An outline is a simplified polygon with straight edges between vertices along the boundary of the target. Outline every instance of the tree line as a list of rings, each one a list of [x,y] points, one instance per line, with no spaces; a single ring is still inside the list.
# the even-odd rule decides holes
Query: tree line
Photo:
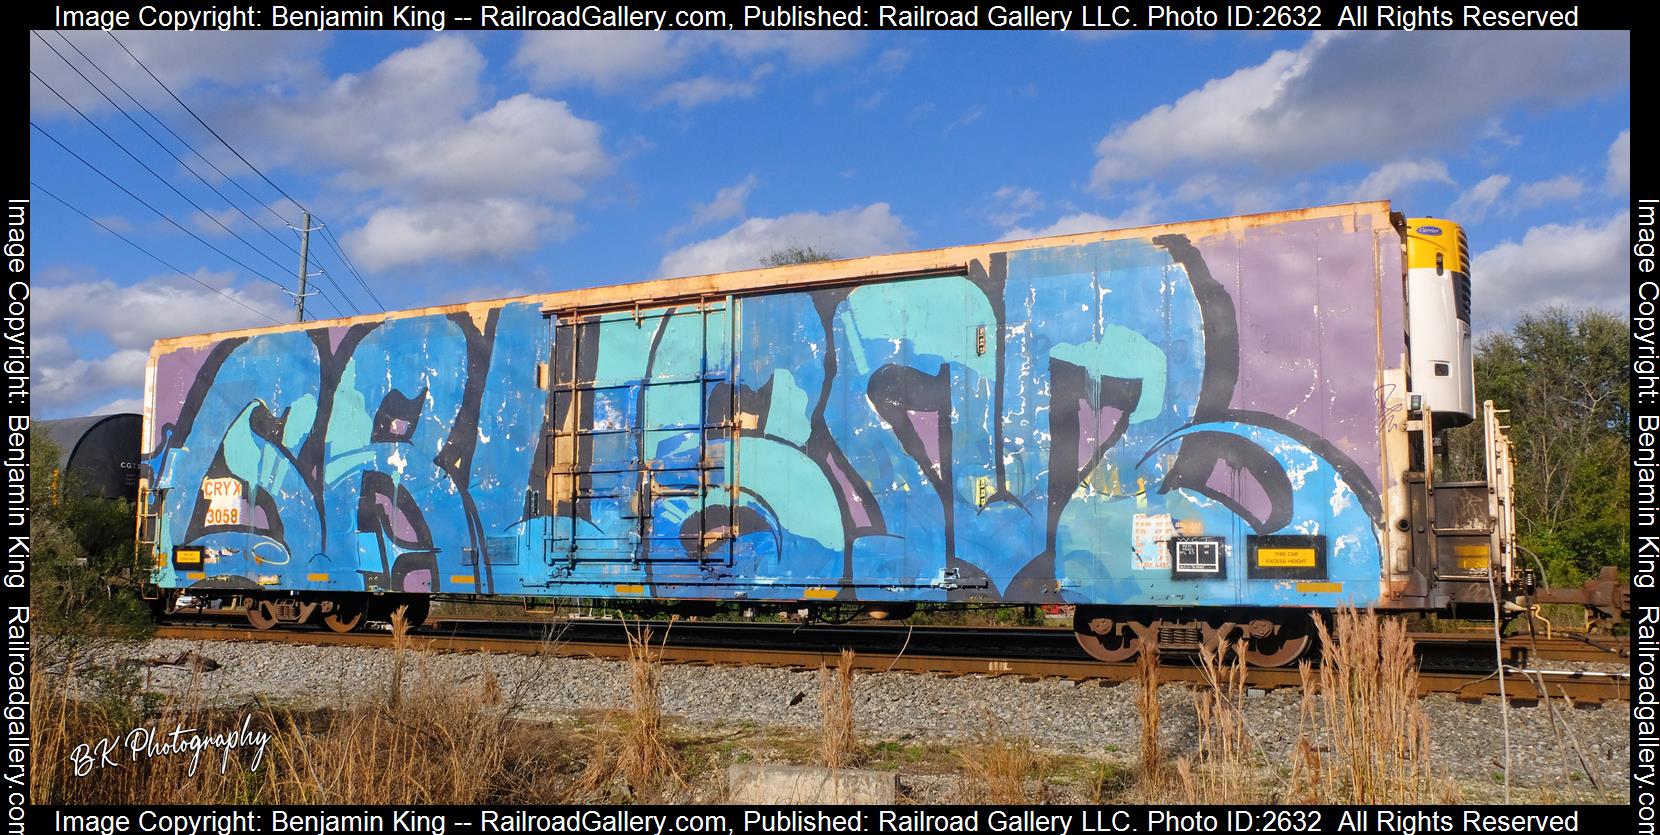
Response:
[[[1608,311],[1549,308],[1524,314],[1510,329],[1485,335],[1476,343],[1475,370],[1476,396],[1510,412],[1502,417],[1513,440],[1516,487],[1515,512],[1523,566],[1534,565],[1551,585],[1577,585],[1609,564],[1628,574],[1630,545],[1630,456],[1631,402],[1628,324]],[[1448,439],[1454,474],[1477,479],[1485,476],[1480,423],[1452,431]]]

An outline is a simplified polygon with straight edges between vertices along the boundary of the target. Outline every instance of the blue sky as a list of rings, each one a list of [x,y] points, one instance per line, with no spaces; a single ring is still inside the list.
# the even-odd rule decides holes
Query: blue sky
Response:
[[[1545,304],[1627,311],[1624,251],[1629,241],[1630,33],[1144,33],[1117,35],[962,32],[480,33],[130,32],[119,39],[232,146],[327,225],[378,300],[393,309],[755,266],[767,252],[796,244],[851,256],[1381,198],[1410,214],[1443,215],[1466,222],[1473,252],[1477,331],[1493,329]],[[293,247],[300,210],[238,160],[101,31],[31,37],[30,119],[52,136],[30,130],[31,180],[192,276],[196,284],[34,190],[33,412],[37,419],[138,408],[148,345],[165,336],[292,321]],[[313,235],[314,265],[328,271],[307,313],[380,309],[321,235]],[[45,44],[55,47],[181,160],[164,151]],[[199,238],[191,237],[77,161],[58,141]],[[45,86],[49,84],[108,134],[104,136]],[[189,147],[132,104],[130,93]]]

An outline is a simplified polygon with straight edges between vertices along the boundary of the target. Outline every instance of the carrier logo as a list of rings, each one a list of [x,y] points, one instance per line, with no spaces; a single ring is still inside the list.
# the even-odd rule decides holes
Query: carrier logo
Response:
[[[1419,234],[1429,236],[1438,236],[1444,233],[1440,227],[1426,225],[1418,227],[1415,231]]]

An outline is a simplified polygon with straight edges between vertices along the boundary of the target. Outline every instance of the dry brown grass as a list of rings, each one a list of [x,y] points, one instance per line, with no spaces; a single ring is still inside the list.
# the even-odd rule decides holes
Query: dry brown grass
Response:
[[[1417,697],[1418,671],[1414,648],[1403,619],[1379,617],[1374,611],[1359,612],[1347,607],[1336,612],[1333,629],[1317,616],[1314,624],[1324,650],[1318,675],[1319,705],[1305,695],[1304,713],[1317,713],[1318,723],[1305,716],[1305,727],[1318,724],[1332,761],[1325,762],[1314,744],[1298,745],[1303,752],[1297,766],[1318,786],[1321,803],[1390,804],[1451,800],[1452,781],[1435,780],[1430,763],[1431,746],[1428,722]],[[1304,668],[1305,692],[1315,675]]]
[[[394,630],[394,650],[386,691],[377,689],[345,707],[329,710],[294,710],[256,704],[224,707],[208,706],[198,682],[188,683],[178,695],[165,698],[146,692],[146,683],[129,663],[102,670],[68,662],[59,674],[40,668],[31,682],[36,721],[32,730],[33,800],[40,803],[191,804],[222,803],[359,804],[563,802],[575,751],[566,733],[512,719],[525,683],[510,694],[492,672],[473,682],[451,680],[431,673],[423,655],[409,651],[406,627]],[[133,729],[147,729],[162,738],[181,726],[205,737],[245,728],[270,735],[256,764],[254,742],[239,748],[221,764],[220,749],[206,749],[192,774],[190,754],[165,754],[133,759],[124,748]],[[97,768],[99,740],[120,738],[114,764]],[[93,753],[93,767],[77,775],[75,765]]]
[[[483,803],[509,795],[510,753],[514,734],[499,696],[492,702],[490,677],[476,686],[460,687],[434,679],[423,671],[409,692],[383,705],[364,705],[314,718],[289,713],[272,717],[278,725],[271,775],[278,796],[291,803],[405,804],[414,803]]]
[[[819,704],[821,715],[821,728],[819,758],[822,764],[830,768],[839,768],[852,765],[857,753],[858,746],[854,714],[855,652],[850,649],[843,649],[835,671],[821,665],[819,673],[820,683]]]
[[[631,707],[616,717],[612,726],[590,741],[591,754],[587,766],[576,785],[575,797],[586,800],[626,799],[651,802],[664,800],[672,790],[681,785],[681,758],[669,742],[661,698],[661,651],[652,646],[652,631],[648,628],[626,629],[629,648],[628,664]]]
[[[420,666],[394,703],[390,694],[334,711],[297,711],[263,707],[215,708],[203,704],[198,686],[152,706],[127,700],[142,691],[124,688],[121,696],[82,691],[70,697],[75,681],[36,675],[33,800],[43,803],[341,803],[362,804],[554,802],[562,799],[560,771],[568,769],[568,742],[546,728],[525,726],[510,719],[514,706],[493,674],[473,684],[441,679]],[[188,753],[132,759],[123,747],[115,753],[116,764],[76,775],[77,747],[119,736],[124,747],[131,730],[144,727],[163,737],[179,726],[207,736],[243,728],[270,735],[256,764],[257,744],[245,745],[226,758],[223,772],[219,749],[205,750],[193,774]]]
[[[263,803],[271,794],[267,769],[254,770],[254,745],[239,749],[221,763],[221,749],[206,749],[195,762],[189,754],[135,757],[128,748],[134,732],[151,732],[159,745],[177,728],[194,729],[203,734],[222,733],[242,726],[239,719],[203,707],[193,688],[184,696],[159,701],[142,699],[140,681],[130,667],[78,672],[72,662],[61,677],[37,670],[31,680],[31,800],[36,803],[87,804],[122,803]],[[259,731],[262,724],[256,716],[250,727]],[[260,766],[272,755],[267,745]],[[80,698],[68,695],[79,690]]]
[[[1310,661],[1305,659],[1298,666],[1301,694],[1298,735],[1293,752],[1286,799],[1291,802],[1312,804],[1321,802],[1326,779],[1321,754],[1321,746],[1316,742],[1321,722],[1318,698],[1319,678]]]
[[[1160,717],[1159,693],[1160,681],[1160,655],[1156,645],[1144,647],[1137,659],[1137,705],[1140,718],[1140,782],[1147,793],[1157,793],[1164,780],[1162,754],[1159,739]]]
[[[1182,789],[1182,802],[1231,805],[1265,802],[1265,798],[1256,769],[1256,746],[1247,729],[1248,725],[1244,712],[1246,665],[1242,659],[1243,645],[1236,647],[1230,662],[1227,647],[1220,644],[1200,651],[1199,660],[1206,683],[1193,693],[1199,738],[1196,757],[1182,757],[1177,763]]]
[[[391,614],[390,619],[392,631],[393,657],[389,679],[388,705],[395,711],[402,697],[403,679],[408,642],[409,625],[406,618],[407,606],[399,606]]]
[[[1041,802],[1040,792],[1028,789],[1028,782],[1038,776],[1042,759],[1030,738],[1006,734],[998,720],[988,715],[985,724],[976,741],[957,750],[956,755],[962,769],[966,796],[981,804],[1023,804]]]

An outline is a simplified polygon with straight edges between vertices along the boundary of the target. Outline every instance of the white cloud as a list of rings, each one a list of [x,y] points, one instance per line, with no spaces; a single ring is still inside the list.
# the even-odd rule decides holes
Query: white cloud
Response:
[[[691,222],[696,225],[711,223],[738,216],[744,213],[748,197],[757,183],[756,175],[751,174],[737,184],[720,189],[709,203],[696,205]]]
[[[1224,214],[1244,214],[1284,208],[1287,203],[1287,191],[1280,187],[1250,182],[1237,176],[1224,176],[1210,172],[1185,179],[1169,192],[1169,201],[1153,186],[1145,186],[1130,196],[1136,202],[1136,209],[1148,219],[1144,222],[1174,219],[1165,207],[1168,202],[1192,204],[1218,210]],[[1165,217],[1155,218],[1151,210],[1157,206]]]
[[[1007,230],[997,239],[1004,241],[1130,228],[1152,224],[1157,221],[1155,204],[1143,203],[1115,216],[1106,216],[1094,213],[1081,212],[1064,215],[1049,225],[1037,228],[1015,227]]]
[[[143,408],[143,401],[141,397],[122,397],[86,411],[87,415],[99,415],[123,413],[141,413]]]
[[[1072,234],[1116,228],[1113,220],[1099,214],[1080,212],[1063,216],[1047,226],[1035,228],[1025,227],[1012,227],[999,236],[998,240],[1014,240]]]
[[[1502,215],[1513,215],[1524,210],[1556,202],[1572,201],[1583,195],[1586,190],[1585,183],[1569,174],[1550,179],[1521,184],[1510,190],[1512,179],[1509,175],[1495,174],[1482,180],[1462,193],[1447,209],[1448,217],[1464,223],[1477,223],[1485,219],[1489,213],[1495,210]],[[1511,194],[1511,198],[1501,200],[1508,189]]]
[[[315,32],[241,30],[180,32],[135,30],[119,32],[120,42],[181,97],[198,104],[204,92],[251,83],[271,85],[316,77],[319,57],[332,38]],[[110,85],[88,60],[116,79],[145,106],[162,114],[171,123],[174,118],[190,119],[161,87],[155,83],[122,47],[101,31],[68,31],[56,32],[42,31],[29,39],[29,67],[90,116],[114,109],[65,63],[65,59],[97,82],[126,109],[131,103]],[[67,117],[79,120],[61,100],[31,78],[30,114],[38,118]]]
[[[691,51],[683,37],[664,31],[539,31],[526,33],[521,40],[515,59],[536,85],[551,88],[571,83],[583,83],[604,89],[669,74],[688,58]]]
[[[192,212],[189,218],[190,225],[199,233],[212,236],[226,236],[238,229],[238,224],[244,220],[238,211],[233,207],[218,211],[206,212]]]
[[[1495,174],[1482,180],[1462,193],[1447,209],[1447,216],[1462,223],[1473,223],[1480,222],[1494,205],[1511,181],[1509,175]]]
[[[988,212],[988,217],[995,225],[1008,226],[1042,209],[1044,204],[1038,191],[1028,187],[1002,186],[993,194],[993,200],[997,205]]]
[[[371,271],[429,260],[463,260],[521,252],[569,229],[572,215],[558,206],[581,199],[588,183],[610,172],[613,162],[603,145],[601,126],[574,114],[565,102],[524,93],[493,101],[486,97],[482,77],[487,66],[484,57],[466,37],[441,35],[392,54],[364,72],[339,76],[319,91],[254,107],[245,122],[279,142],[264,141],[282,162],[334,172],[334,185],[362,193],[367,221],[361,229],[342,235],[354,258]]]
[[[964,114],[946,125],[942,130],[942,135],[947,135],[961,128],[967,127],[979,121],[985,114],[985,106],[976,102]]]
[[[721,100],[733,98],[752,98],[758,91],[757,85],[749,81],[720,79],[712,76],[701,76],[673,83],[664,88],[653,100],[656,104],[671,103],[683,108],[689,108]]]
[[[884,50],[872,63],[870,68],[879,74],[896,75],[903,71],[909,62],[911,55],[910,51],[900,47],[894,47]]]
[[[462,124],[466,113],[476,108],[483,92],[479,78],[485,67],[484,57],[463,37],[446,34],[392,54],[365,72],[344,74],[324,84],[288,95],[262,99],[242,108],[231,108],[229,123],[260,150],[260,156],[295,165],[322,168],[343,168],[360,182],[400,173],[385,162],[386,149],[424,141]]]
[[[32,395],[35,408],[44,413],[90,414],[88,404],[139,396],[148,352],[156,339],[202,332],[225,330],[290,321],[292,300],[276,287],[259,281],[233,285],[231,272],[196,271],[194,276],[224,296],[177,276],[155,276],[122,287],[111,279],[86,279],[38,283],[33,290],[31,316]],[[80,357],[77,348],[106,343],[112,349],[102,356]],[[227,297],[255,309],[250,310],[230,301]]]
[[[675,249],[662,258],[658,273],[665,276],[695,275],[759,267],[766,255],[781,248],[793,246],[809,247],[845,258],[904,250],[909,244],[909,231],[886,203],[876,203],[865,207],[828,213],[804,212],[773,218],[752,218],[719,236]]]
[[[757,64],[749,81],[725,80],[705,75],[668,84],[653,100],[691,107],[722,99],[753,96],[757,91],[756,81],[770,71],[769,61],[781,61],[795,68],[811,69],[843,60],[862,50],[865,39],[860,33],[816,31],[663,32],[659,31],[546,31],[528,33],[522,38],[514,60],[536,86],[546,90],[570,85],[585,85],[607,92],[668,78],[699,58],[712,58],[729,71],[735,62]],[[890,65],[895,61],[883,56]]]
[[[1575,200],[1585,192],[1584,183],[1574,176],[1564,175],[1548,180],[1529,183],[1517,187],[1516,209],[1529,208],[1554,202]]]
[[[1453,184],[1452,179],[1445,164],[1438,160],[1424,159],[1420,160],[1404,160],[1388,163],[1370,173],[1357,185],[1340,189],[1344,200],[1400,199],[1411,187],[1420,183]]]
[[[1520,242],[1506,241],[1474,257],[1472,267],[1473,299],[1480,328],[1504,325],[1524,312],[1553,304],[1572,308],[1595,307],[1622,313],[1629,309],[1626,256],[1629,249],[1629,212],[1622,212],[1603,222],[1582,222],[1570,225],[1548,224],[1529,228]]]
[[[1607,170],[1604,189],[1611,194],[1622,194],[1629,190],[1631,157],[1630,144],[1630,129],[1622,131],[1610,147],[1608,153]]]
[[[569,202],[582,195],[581,181],[602,175],[611,165],[600,144],[600,128],[596,123],[575,117],[565,103],[523,94],[503,100],[447,131],[387,148],[383,155],[395,178],[417,190],[443,196],[522,194]]]
[[[707,33],[688,33],[687,38],[712,44],[739,58],[756,59],[776,56],[796,66],[811,67],[829,64],[848,58],[860,51],[865,41],[863,34],[848,31],[768,30],[746,30],[742,31]]]
[[[567,231],[573,223],[572,215],[529,202],[498,197],[473,200],[389,207],[374,211],[362,228],[349,234],[343,241],[366,269],[378,271],[440,258],[461,261],[484,258],[502,258],[532,249],[547,237]]]
[[[1536,106],[1581,99],[1629,78],[1629,32],[1323,32],[1314,34],[1301,49],[1277,51],[1264,62],[1216,79],[1111,131],[1098,144],[1092,186],[1109,192],[1121,183],[1159,176],[1173,169],[1222,166],[1252,168],[1278,174],[1349,160],[1395,156],[1418,149],[1444,147],[1492,127],[1493,119],[1520,102]],[[1435,90],[1458,90],[1457,95],[1431,95]]]

